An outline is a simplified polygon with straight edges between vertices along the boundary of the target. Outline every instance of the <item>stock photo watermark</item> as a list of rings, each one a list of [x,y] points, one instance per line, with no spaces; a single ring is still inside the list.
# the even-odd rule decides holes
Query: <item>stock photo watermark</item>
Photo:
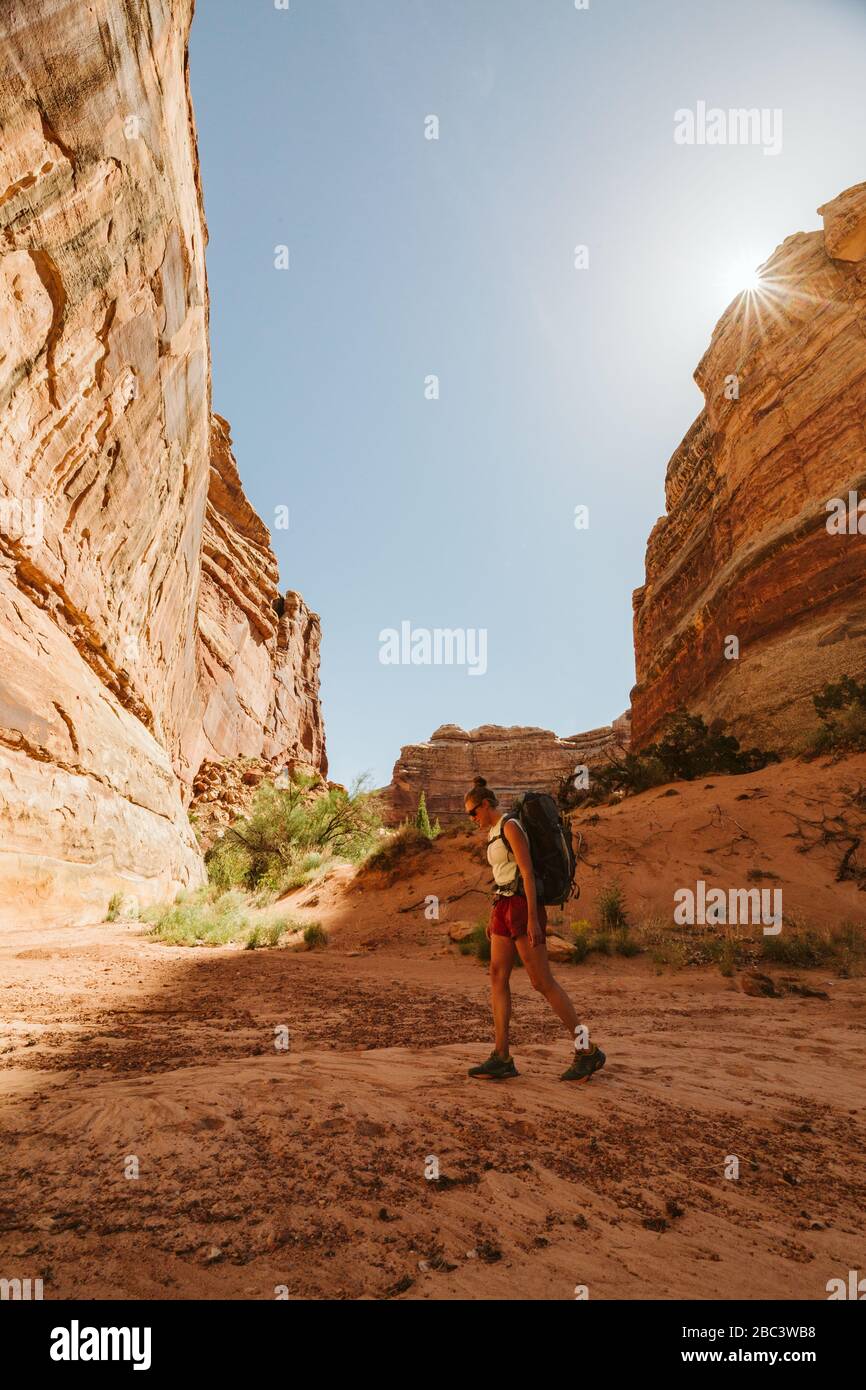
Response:
[[[707,888],[705,880],[698,880],[695,889],[684,887],[674,891],[674,922],[678,925],[763,925],[764,935],[777,935],[782,929],[782,889]]]
[[[470,676],[484,675],[487,671],[488,633],[484,628],[414,628],[409,620],[403,620],[399,629],[387,628],[379,632],[379,662],[386,666],[447,666],[466,667]]]
[[[681,108],[675,111],[673,140],[679,146],[754,146],[762,148],[764,155],[773,157],[781,154],[783,142],[783,111],[779,108],[734,108],[726,110],[715,107],[708,107],[705,101],[699,100],[694,108]]]

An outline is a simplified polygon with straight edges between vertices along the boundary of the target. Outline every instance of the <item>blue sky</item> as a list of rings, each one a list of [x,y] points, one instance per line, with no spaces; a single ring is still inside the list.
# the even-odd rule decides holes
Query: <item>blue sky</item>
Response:
[[[297,588],[323,620],[322,691],[332,777],[345,782],[362,772],[384,785],[402,744],[423,741],[441,723],[539,725],[567,735],[605,723],[625,710],[634,677],[630,592],[643,582],[645,541],[663,507],[665,464],[703,404],[691,375],[742,276],[793,232],[821,227],[815,208],[864,177],[866,5],[859,0],[732,0],[718,7],[689,0],[592,0],[586,12],[563,0],[295,0],[286,12],[269,0],[199,0],[191,41],[191,73],[207,216],[214,410],[229,419],[246,492],[271,530],[284,588]],[[698,104],[782,110],[783,144],[777,156],[748,145],[676,145],[673,112]],[[487,673],[473,676],[464,665],[382,665],[379,633],[406,620],[417,628],[486,630]],[[289,270],[274,268],[277,245],[289,247]],[[439,399],[425,398],[425,379],[439,376]],[[589,268],[575,269],[577,245],[588,246]],[[438,117],[439,140],[425,139],[425,120]],[[573,525],[578,505],[589,507],[588,529]],[[289,507],[289,529],[274,527],[279,507]]]

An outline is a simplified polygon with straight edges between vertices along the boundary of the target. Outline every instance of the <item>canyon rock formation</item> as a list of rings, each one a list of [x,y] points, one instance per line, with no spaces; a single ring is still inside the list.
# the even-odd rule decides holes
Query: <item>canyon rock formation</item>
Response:
[[[707,405],[668,464],[666,483],[667,514],[655,525],[646,550],[646,584],[633,595],[637,683],[632,693],[634,747],[650,742],[667,713],[682,703],[708,718],[720,716],[742,741],[791,752],[816,718],[810,697],[825,681],[866,672],[866,535],[857,533],[856,493],[866,515],[866,184],[860,184],[821,208],[824,231],[790,236],[762,268],[762,289],[733,303],[722,317],[695,375]],[[827,530],[832,498],[852,506],[844,535]],[[739,642],[739,660],[725,657],[729,637]]]
[[[277,561],[271,549],[268,530],[246,499],[232,452],[228,423],[216,415],[212,420],[209,488],[201,550],[201,578],[197,616],[200,701],[180,743],[184,769],[197,769],[203,761],[247,757],[298,762],[324,774],[327,770],[319,695],[320,623],[297,593],[280,594]]]
[[[205,225],[186,59],[193,0],[150,0],[134,7],[103,0],[73,5],[51,0],[5,0],[0,52],[0,656],[0,921],[23,923],[50,909],[54,921],[98,921],[113,891],[150,901],[202,880],[203,868],[184,808],[201,761],[258,756],[326,770],[318,688],[318,621],[296,594],[280,595],[267,531],[244,499],[224,421],[211,415]]]
[[[444,725],[435,731],[428,742],[404,747],[395,765],[391,784],[380,793],[388,821],[396,823],[415,814],[422,789],[430,816],[444,821],[464,814],[464,795],[476,776],[483,776],[506,806],[518,793],[531,790],[555,793],[560,781],[582,765],[590,768],[606,760],[612,747],[626,747],[629,740],[629,717],[626,713],[609,726],[562,738],[549,731],[530,727],[505,727],[485,725],[468,732],[455,725]]]

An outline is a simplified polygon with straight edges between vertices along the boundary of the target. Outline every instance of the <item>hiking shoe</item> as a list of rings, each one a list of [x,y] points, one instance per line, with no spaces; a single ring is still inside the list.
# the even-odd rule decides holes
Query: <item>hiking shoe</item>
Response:
[[[561,1074],[560,1079],[566,1081],[588,1082],[594,1074],[604,1066],[607,1057],[595,1043],[591,1051],[576,1053],[573,1062],[565,1072]]]
[[[485,1062],[468,1070],[468,1075],[475,1078],[486,1079],[504,1079],[519,1076],[512,1057],[505,1060],[494,1051]]]

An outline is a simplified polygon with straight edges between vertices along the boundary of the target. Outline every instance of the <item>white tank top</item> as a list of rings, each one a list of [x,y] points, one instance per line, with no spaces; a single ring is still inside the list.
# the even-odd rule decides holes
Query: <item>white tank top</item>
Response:
[[[495,884],[503,892],[513,892],[516,886],[519,872],[517,863],[508,845],[501,835],[504,814],[489,831],[488,840],[487,858],[492,870]]]

